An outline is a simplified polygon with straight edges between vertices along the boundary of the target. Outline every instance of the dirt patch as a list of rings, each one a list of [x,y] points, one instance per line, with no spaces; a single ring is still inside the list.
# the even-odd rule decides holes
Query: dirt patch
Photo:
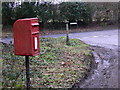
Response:
[[[76,84],[74,88],[118,88],[118,51],[112,49],[108,49],[106,48],[93,46],[92,49],[93,47],[94,52],[93,52],[95,57],[95,61],[97,65],[97,68],[92,70],[94,70],[94,71],[91,75],[90,74],[88,78],[87,76],[87,79],[82,83],[80,83]]]

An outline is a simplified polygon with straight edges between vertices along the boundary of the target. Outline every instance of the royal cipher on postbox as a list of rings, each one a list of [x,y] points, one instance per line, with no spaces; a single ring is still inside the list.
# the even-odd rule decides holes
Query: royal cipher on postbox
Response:
[[[38,18],[30,18],[26,19],[20,19],[15,22],[13,27],[14,33],[14,46],[15,50],[13,51],[15,51],[15,55],[30,56],[34,56],[39,54],[40,53],[40,49],[39,46],[40,48],[39,44],[40,46],[39,42],[40,44],[39,39],[39,27]]]

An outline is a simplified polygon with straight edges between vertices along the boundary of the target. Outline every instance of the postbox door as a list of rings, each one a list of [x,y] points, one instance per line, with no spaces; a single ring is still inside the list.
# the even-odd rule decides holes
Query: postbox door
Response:
[[[36,26],[32,26],[32,40],[33,46],[32,44],[33,48],[34,49],[32,49],[34,54],[39,52],[40,51],[39,46],[39,32],[38,25],[34,25]]]
[[[31,26],[32,39],[32,49],[33,55],[34,55],[39,52],[40,52],[39,45],[39,25],[38,20],[32,20],[31,23],[32,28]]]

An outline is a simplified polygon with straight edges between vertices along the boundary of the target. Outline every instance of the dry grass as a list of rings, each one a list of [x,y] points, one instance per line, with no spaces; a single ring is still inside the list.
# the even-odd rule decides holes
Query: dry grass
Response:
[[[91,61],[92,56],[90,47],[86,44],[77,39],[74,39],[70,40],[70,46],[67,46],[65,42],[66,41],[65,38],[61,37],[59,38],[42,38],[41,41],[41,53],[46,51],[46,53],[33,57],[30,58],[30,68],[31,75],[30,73],[31,79],[31,87],[38,88],[71,88],[75,83],[79,81],[80,78],[83,78],[85,73],[90,69]],[[11,45],[3,45],[3,54],[2,56],[4,60],[3,61],[3,87],[25,87],[25,62],[23,57],[21,56],[15,56],[13,53],[13,48],[15,48]]]

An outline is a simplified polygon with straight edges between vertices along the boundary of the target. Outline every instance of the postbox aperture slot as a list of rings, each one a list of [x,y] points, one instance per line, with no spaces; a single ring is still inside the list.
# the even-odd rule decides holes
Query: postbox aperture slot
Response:
[[[39,31],[35,31],[37,32],[32,32],[32,34],[39,34]]]
[[[39,23],[32,23],[33,28],[35,26],[39,26]]]

